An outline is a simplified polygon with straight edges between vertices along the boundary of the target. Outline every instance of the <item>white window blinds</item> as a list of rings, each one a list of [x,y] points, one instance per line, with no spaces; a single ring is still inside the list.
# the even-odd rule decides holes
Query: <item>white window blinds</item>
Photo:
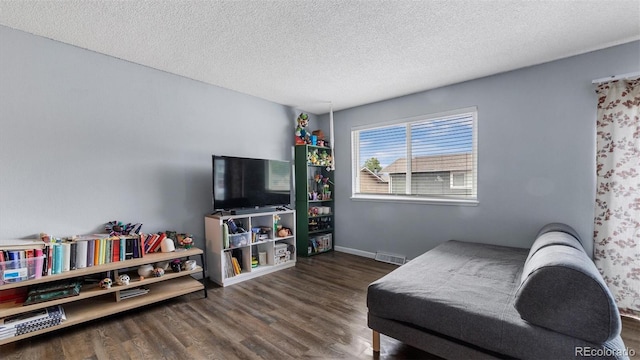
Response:
[[[476,134],[477,112],[474,107],[443,114],[429,115],[395,122],[388,124],[362,127],[352,130],[353,192],[354,197],[386,198],[398,200],[477,200],[477,145]]]

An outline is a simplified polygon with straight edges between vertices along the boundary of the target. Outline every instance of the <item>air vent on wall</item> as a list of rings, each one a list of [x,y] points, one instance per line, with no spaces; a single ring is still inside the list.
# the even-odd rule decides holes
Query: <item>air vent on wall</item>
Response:
[[[381,252],[377,251],[375,256],[375,260],[388,263],[399,265],[403,265],[406,261],[406,257],[398,255]]]

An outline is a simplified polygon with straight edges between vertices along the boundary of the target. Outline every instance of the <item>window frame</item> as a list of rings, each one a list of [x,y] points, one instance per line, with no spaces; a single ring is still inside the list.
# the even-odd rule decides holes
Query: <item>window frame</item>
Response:
[[[351,128],[351,199],[358,201],[376,201],[410,203],[419,203],[439,205],[450,205],[475,206],[479,204],[478,183],[478,176],[479,172],[478,161],[478,138],[477,134],[478,122],[478,112],[476,106],[472,106],[453,110],[417,116],[372,124],[360,125]],[[457,189],[473,189],[475,186],[475,198],[458,198],[446,196],[406,195],[366,194],[359,193],[360,171],[358,166],[359,152],[359,140],[358,136],[360,131],[402,125],[410,125],[415,123],[458,116],[466,114],[470,114],[473,118],[472,123],[472,150],[473,172],[470,187],[467,183],[467,176],[466,172],[454,171],[450,172],[451,183],[454,173],[465,173],[465,186],[461,187],[450,187]],[[407,154],[411,153],[411,132],[407,131],[407,145]],[[411,161],[407,161],[407,173],[411,173]],[[411,176],[407,176],[407,180],[408,186],[410,186]]]

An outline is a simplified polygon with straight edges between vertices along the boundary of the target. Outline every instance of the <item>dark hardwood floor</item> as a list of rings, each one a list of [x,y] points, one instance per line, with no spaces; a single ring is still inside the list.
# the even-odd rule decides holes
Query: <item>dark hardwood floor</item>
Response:
[[[366,324],[366,290],[369,283],[393,270],[396,266],[342,253],[334,252],[307,259],[300,259],[295,267],[225,288],[210,284],[208,299],[200,292],[133,311],[116,315],[0,347],[0,359],[234,359],[279,359],[292,358],[339,359],[434,359],[437,358],[385,336],[381,337],[381,355],[374,358],[371,345],[371,331]],[[637,322],[625,322],[625,340],[640,339],[640,327]]]

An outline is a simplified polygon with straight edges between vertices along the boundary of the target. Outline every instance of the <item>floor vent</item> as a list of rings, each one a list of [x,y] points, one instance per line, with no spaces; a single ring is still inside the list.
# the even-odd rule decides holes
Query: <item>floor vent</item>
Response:
[[[406,261],[406,257],[382,252],[376,252],[375,259],[375,260],[388,263],[399,265],[403,265]]]

